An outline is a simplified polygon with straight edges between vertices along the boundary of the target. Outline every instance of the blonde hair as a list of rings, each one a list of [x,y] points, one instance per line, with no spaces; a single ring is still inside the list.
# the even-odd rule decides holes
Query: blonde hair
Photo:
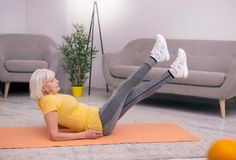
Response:
[[[53,70],[45,69],[37,69],[36,72],[35,70],[31,76],[30,81],[30,97],[35,100],[37,101],[41,99],[42,97],[43,99],[44,93],[43,95],[42,88],[43,86],[46,81],[51,80],[55,78],[55,72],[51,71]]]

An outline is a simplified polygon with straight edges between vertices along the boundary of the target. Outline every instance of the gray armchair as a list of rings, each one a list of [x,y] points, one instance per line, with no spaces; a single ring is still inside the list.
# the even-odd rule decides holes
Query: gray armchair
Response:
[[[5,83],[4,94],[4,98],[7,97],[11,81],[12,82],[29,82],[30,76],[36,69],[41,68],[47,68],[52,70],[56,73],[59,63],[59,58],[58,51],[55,44],[52,39],[48,37],[43,35],[23,34],[0,34],[0,82]]]

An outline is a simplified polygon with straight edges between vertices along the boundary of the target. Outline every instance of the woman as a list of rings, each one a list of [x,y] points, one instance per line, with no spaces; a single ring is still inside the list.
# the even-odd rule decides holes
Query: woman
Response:
[[[136,103],[153,94],[163,85],[174,78],[187,78],[188,74],[186,55],[183,49],[178,49],[178,56],[168,71],[159,77],[157,77],[139,88],[133,88],[142,81],[143,78],[156,63],[169,61],[170,57],[165,38],[160,35],[156,35],[156,42],[152,50],[149,58],[140,67],[140,68],[119,85],[112,96],[109,99],[101,108],[89,106],[85,104],[77,102],[75,98],[69,95],[59,94],[60,87],[53,71],[46,69],[37,69],[32,75],[30,81],[30,85],[31,97],[36,100],[44,116],[46,124],[51,140],[55,141],[59,140],[90,139],[97,138],[111,134],[112,131],[116,125],[118,120]],[[66,129],[60,129],[59,125],[68,128]]]

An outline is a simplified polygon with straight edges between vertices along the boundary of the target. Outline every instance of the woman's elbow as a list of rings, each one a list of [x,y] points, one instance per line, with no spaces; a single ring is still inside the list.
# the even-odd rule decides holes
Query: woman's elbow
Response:
[[[58,135],[57,133],[49,133],[49,137],[51,141],[58,141],[59,140]]]

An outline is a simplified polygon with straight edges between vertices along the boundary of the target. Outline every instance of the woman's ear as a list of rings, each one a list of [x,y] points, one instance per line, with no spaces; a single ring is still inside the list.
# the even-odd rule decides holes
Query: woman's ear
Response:
[[[48,94],[49,93],[48,90],[47,85],[45,83],[42,87],[42,93],[44,94]]]
[[[44,93],[45,93],[45,89],[42,87],[41,91]]]

